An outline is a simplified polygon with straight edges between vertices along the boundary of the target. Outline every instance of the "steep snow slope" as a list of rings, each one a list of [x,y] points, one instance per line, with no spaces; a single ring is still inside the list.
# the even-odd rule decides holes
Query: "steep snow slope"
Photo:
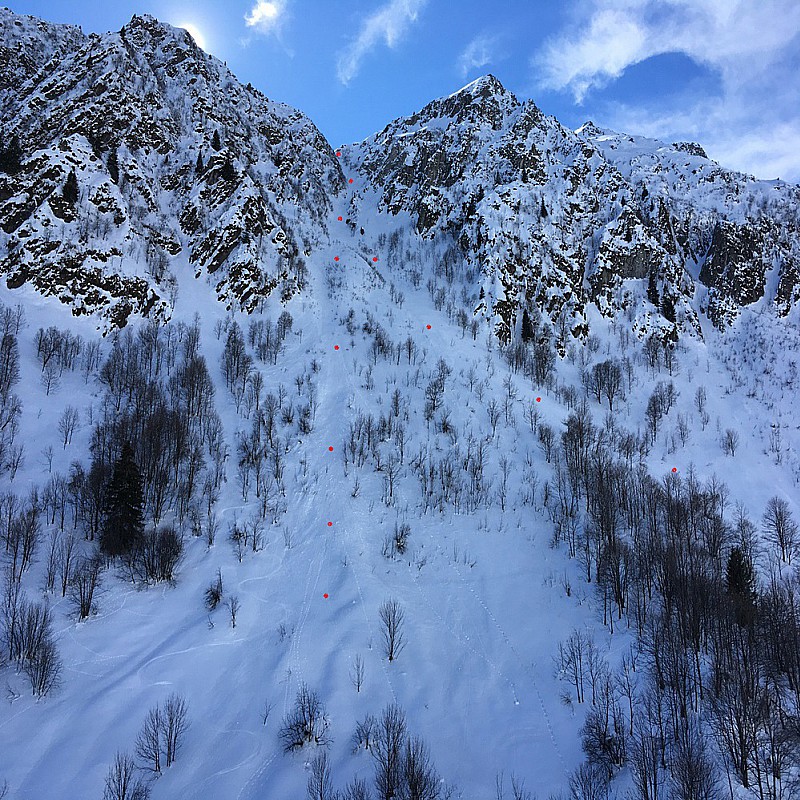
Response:
[[[14,699],[0,725],[2,772],[19,798],[97,796],[115,751],[131,749],[147,709],[176,689],[186,697],[192,722],[177,762],[153,784],[153,798],[300,796],[304,788],[313,751],[283,756],[276,731],[302,682],[317,690],[329,711],[334,784],[342,786],[356,774],[371,782],[372,764],[368,754],[352,755],[350,737],[357,721],[394,701],[405,709],[411,730],[425,736],[443,779],[456,784],[465,798],[490,796],[498,770],[513,774],[542,796],[562,788],[581,759],[578,731],[586,710],[558,700],[565,691],[553,673],[557,645],[574,627],[589,626],[613,664],[626,649],[630,635],[603,633],[593,593],[576,561],[548,548],[552,527],[543,506],[544,483],[553,481],[553,472],[523,414],[534,403],[540,421],[559,430],[568,410],[549,387],[534,384],[509,369],[484,327],[474,339],[434,306],[430,292],[387,270],[382,247],[402,220],[386,219],[383,227],[353,234],[336,218],[349,210],[345,199],[331,211],[331,227],[343,233],[310,255],[310,292],[290,305],[295,324],[276,366],[257,365],[270,391],[283,382],[290,397],[314,359],[317,407],[313,433],[300,436],[289,427],[285,508],[278,526],[266,525],[264,548],[238,560],[226,534],[231,525],[255,513],[259,501],[243,502],[232,457],[217,508],[221,530],[213,547],[191,536],[176,586],[138,590],[112,572],[106,576],[96,615],[78,625],[66,601],[53,597],[64,670],[62,687],[36,703],[19,674],[4,673]],[[716,471],[755,517],[777,487],[791,497],[795,480],[761,453],[761,432],[747,423],[769,412],[760,396],[742,397],[707,344],[689,342],[674,364],[678,414],[687,416],[692,433],[684,443],[667,427],[646,461],[656,475],[693,469],[702,480]],[[54,473],[88,457],[89,425],[63,450],[52,426],[64,405],[83,395],[97,412],[101,392],[96,380],[69,374],[53,397],[42,396],[32,334],[39,325],[71,325],[65,309],[24,289],[29,326],[22,336],[25,465],[9,488],[19,493],[45,478],[39,451],[52,435]],[[392,501],[386,501],[385,472],[342,464],[350,426],[358,413],[387,414],[393,388],[401,389],[401,419],[407,417],[406,465],[399,471]],[[473,510],[467,490],[460,507],[423,508],[411,460],[465,453],[482,441],[486,449],[485,495]],[[226,317],[211,288],[181,272],[173,318],[189,323],[199,313],[201,344],[215,382],[227,442],[235,455],[235,431],[250,428],[244,407],[237,415],[218,368],[223,342],[214,330]],[[598,337],[558,365],[555,386],[579,382],[579,361],[592,353],[635,356],[639,345],[599,317],[590,320]],[[425,377],[442,357],[453,370],[443,395],[453,433],[438,435],[423,415]],[[389,596],[405,607],[407,647],[392,664],[382,654],[378,607]],[[400,345],[409,335],[418,350],[412,361],[374,358],[373,339],[360,329],[369,314]],[[209,616],[202,606],[203,591],[220,567],[227,592],[242,602],[234,630],[221,608]],[[650,387],[636,378],[627,401],[607,424],[637,429]],[[407,521],[412,530],[408,554],[387,560],[381,550],[396,521]],[[734,459],[723,456],[713,418],[740,429],[742,441]],[[699,382],[708,389],[711,421],[702,431],[692,401]],[[515,392],[493,435],[485,405],[490,398],[503,398]],[[367,668],[364,687],[356,693],[349,676],[358,654]],[[25,580],[32,593],[41,579],[41,561]],[[267,299],[261,313],[274,318],[282,307]],[[797,446],[797,430],[786,429],[785,449]],[[343,324],[350,306],[356,314],[352,334]],[[408,254],[418,268],[433,273],[434,265]],[[735,337],[734,330],[718,346],[734,352]],[[350,190],[361,197],[368,187],[357,179]],[[2,292],[4,303],[19,300],[20,293]],[[603,425],[603,410],[593,405],[596,422]],[[272,708],[265,725],[261,715],[265,702]],[[510,465],[504,491],[502,458]],[[409,230],[395,238],[414,243]]]

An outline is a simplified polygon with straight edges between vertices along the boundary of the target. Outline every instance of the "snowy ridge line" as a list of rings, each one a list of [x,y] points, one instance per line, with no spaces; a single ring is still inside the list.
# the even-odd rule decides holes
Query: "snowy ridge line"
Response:
[[[544,721],[546,725],[554,748],[564,770],[564,775],[568,776],[570,772],[556,739],[550,718],[544,704],[543,699],[536,680],[534,671],[529,664],[524,661],[493,613],[483,599],[465,579],[455,564],[448,562],[457,574],[464,585],[478,602],[494,624],[507,646],[516,658],[523,669],[528,673],[541,708]]]

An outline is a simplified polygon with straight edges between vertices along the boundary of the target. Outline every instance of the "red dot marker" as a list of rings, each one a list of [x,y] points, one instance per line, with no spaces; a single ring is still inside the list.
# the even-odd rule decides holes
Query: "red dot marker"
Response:
[[[433,327],[429,324],[426,326],[427,330],[431,330],[431,327]]]
[[[341,157],[341,151],[336,151],[336,155],[337,157]]]
[[[353,185],[354,179],[350,178],[352,179],[349,179],[349,183]]]
[[[373,257],[373,262],[377,262],[378,261],[378,257]]]
[[[324,593],[323,595],[324,599],[328,599],[329,596],[328,593]]]
[[[333,523],[330,521],[327,523],[328,527],[331,527]]]
[[[334,449],[333,446],[330,446],[329,449],[330,452],[333,452]]]
[[[539,402],[541,402],[541,397],[537,397],[536,400],[537,404]]]
[[[337,262],[339,261],[339,257],[338,256],[334,258],[334,261]]]
[[[676,467],[673,467],[672,470],[673,473],[677,473],[677,471],[678,471]]]
[[[343,217],[342,216],[338,216],[338,221],[343,221]]]
[[[338,351],[340,349],[338,345],[335,345],[334,348],[334,350]]]

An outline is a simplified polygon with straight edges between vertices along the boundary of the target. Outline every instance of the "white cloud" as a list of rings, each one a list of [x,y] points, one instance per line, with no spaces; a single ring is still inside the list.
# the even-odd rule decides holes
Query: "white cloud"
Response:
[[[800,126],[800,91],[794,78],[800,66],[797,43],[800,32],[800,4],[795,0],[588,0],[578,8],[584,13],[577,23],[549,40],[533,61],[542,88],[570,92],[577,103],[586,103],[593,90],[609,85],[631,67],[658,54],[681,53],[712,72],[719,79],[719,94],[701,97],[691,95],[689,87],[666,101],[655,98],[644,110],[618,105],[611,109],[608,124],[663,139],[695,138],[721,163],[766,177],[800,178],[800,153],[797,149]]]
[[[467,76],[473,70],[480,69],[495,61],[494,51],[497,44],[497,37],[483,35],[479,35],[470,42],[458,58],[457,65],[462,78]]]
[[[427,0],[392,0],[377,10],[365,20],[356,38],[348,45],[347,52],[339,58],[337,66],[338,79],[346,85],[358,74],[364,57],[383,40],[388,48],[395,48],[408,29],[417,19],[420,11],[427,4]]]
[[[734,79],[749,70],[767,64],[777,52],[788,46],[800,31],[800,4],[793,0],[713,0],[591,0],[589,18],[575,29],[550,40],[535,61],[541,72],[541,83],[546,88],[571,91],[579,103],[590,89],[601,86],[618,77],[629,67],[655,55],[670,53],[681,53]],[[744,67],[743,58],[755,60]]]
[[[285,4],[284,0],[258,0],[250,11],[245,17],[245,22],[247,26],[253,28],[260,33],[267,34],[274,32],[282,22],[285,10]]]

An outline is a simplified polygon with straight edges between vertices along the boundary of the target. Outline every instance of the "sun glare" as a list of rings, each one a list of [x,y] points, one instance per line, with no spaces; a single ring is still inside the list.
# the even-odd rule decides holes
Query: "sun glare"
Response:
[[[206,50],[206,38],[195,24],[189,22],[185,22],[177,26],[189,32],[195,42],[201,49]]]

